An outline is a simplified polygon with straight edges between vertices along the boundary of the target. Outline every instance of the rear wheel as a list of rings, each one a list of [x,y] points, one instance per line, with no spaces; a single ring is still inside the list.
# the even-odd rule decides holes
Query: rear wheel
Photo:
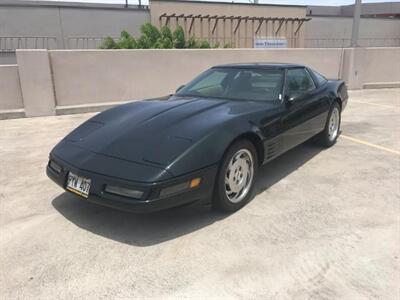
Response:
[[[258,166],[258,161],[255,148],[252,143],[246,140],[240,140],[232,145],[225,154],[219,169],[214,192],[213,205],[216,209],[226,212],[232,212],[236,211],[245,205],[251,198]]]
[[[329,147],[336,143],[338,137],[340,132],[341,118],[341,112],[340,105],[336,102],[334,102],[329,112],[326,124],[324,129],[321,133],[317,135],[317,142],[321,145],[325,147]]]

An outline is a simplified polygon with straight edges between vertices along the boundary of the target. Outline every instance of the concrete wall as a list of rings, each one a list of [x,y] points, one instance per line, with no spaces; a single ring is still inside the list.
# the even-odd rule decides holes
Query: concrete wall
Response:
[[[214,65],[236,62],[288,62],[306,64],[330,78],[343,78],[351,89],[359,89],[363,88],[400,86],[400,47],[398,48],[359,48],[337,49],[237,49],[147,50],[17,50],[17,66],[0,66],[0,119],[4,117],[5,111],[23,108],[26,116],[38,116],[101,110],[118,102],[162,96],[173,93],[178,86],[185,84],[201,72]]]
[[[55,97],[54,99],[55,92],[52,77],[51,63],[50,62],[47,50],[30,50],[28,51],[17,51],[17,59],[21,85],[23,99],[24,101],[24,107],[26,116],[42,116],[53,115],[56,113],[55,104]]]
[[[400,14],[400,3],[387,1],[386,3],[363,3],[362,6],[361,15],[381,15]],[[354,5],[344,5],[346,6],[342,6],[341,13],[344,16],[353,16],[354,12]]]
[[[341,15],[342,7],[340,6],[322,6],[314,5],[310,5],[308,6],[307,7],[307,16],[308,16],[312,17],[321,15],[326,16],[339,16]]]
[[[1,52],[0,50],[0,65],[11,65],[16,64],[16,56],[15,52]]]
[[[363,75],[362,79],[363,85],[374,83],[383,83],[400,81],[400,53],[399,48],[387,48],[383,49],[379,48],[368,48],[368,50],[364,49],[360,49],[360,59],[365,63],[360,63],[358,72]]]
[[[340,17],[312,17],[312,19],[305,24],[305,39],[306,47],[349,47],[350,43],[352,28],[352,18]],[[359,42],[360,46],[366,47],[373,46],[400,46],[400,19],[362,18],[360,22]]]
[[[177,87],[186,83],[201,72],[214,65],[235,62],[283,62],[304,63],[318,70],[330,78],[335,78],[339,77],[340,67],[341,49],[238,49],[218,49],[212,50],[200,49],[198,50],[129,50],[109,51],[105,50],[65,51],[50,51],[56,94],[56,103],[61,106],[100,102],[120,101],[167,95],[174,92]]]
[[[329,16],[348,17],[352,17],[354,13],[354,4],[349,5],[335,6],[329,6],[313,5],[307,6],[307,15],[312,16]],[[400,3],[396,2],[389,2],[377,3],[362,3],[361,16],[376,15],[393,15],[400,14]]]
[[[18,71],[18,65],[0,65],[0,111],[2,110],[19,109],[23,108],[23,103],[21,91],[20,82]]]

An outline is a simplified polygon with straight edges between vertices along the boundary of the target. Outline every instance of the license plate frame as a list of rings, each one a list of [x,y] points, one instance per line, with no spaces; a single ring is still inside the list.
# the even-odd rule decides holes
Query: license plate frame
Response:
[[[82,197],[87,198],[89,197],[90,188],[91,184],[91,179],[89,178],[83,177],[71,172],[68,172],[67,178],[66,189],[71,192],[76,194]]]

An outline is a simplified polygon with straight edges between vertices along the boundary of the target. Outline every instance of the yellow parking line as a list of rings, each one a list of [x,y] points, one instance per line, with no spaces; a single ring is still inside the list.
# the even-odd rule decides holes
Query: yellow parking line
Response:
[[[400,155],[400,151],[399,151],[385,147],[378,145],[373,144],[368,142],[351,137],[341,134],[340,137],[354,142],[372,147],[378,149],[388,152],[393,154]]]
[[[377,106],[388,108],[398,108],[396,109],[400,108],[400,106],[391,105],[381,104],[368,102],[360,101],[352,101],[350,102],[356,103],[365,104]]]

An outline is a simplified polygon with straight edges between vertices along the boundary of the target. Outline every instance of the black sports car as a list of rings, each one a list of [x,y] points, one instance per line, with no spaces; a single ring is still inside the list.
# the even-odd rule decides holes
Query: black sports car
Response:
[[[142,212],[156,211],[197,201],[207,202],[224,211],[236,211],[248,202],[251,196],[258,167],[270,161],[291,148],[313,137],[322,145],[328,147],[334,144],[339,134],[342,110],[346,107],[348,97],[345,83],[340,80],[328,80],[312,69],[300,65],[255,63],[222,65],[211,68],[167,97],[129,103],[112,108],[91,118],[69,134],[51,151],[47,171],[48,176],[63,188],[99,204],[121,209]]]

